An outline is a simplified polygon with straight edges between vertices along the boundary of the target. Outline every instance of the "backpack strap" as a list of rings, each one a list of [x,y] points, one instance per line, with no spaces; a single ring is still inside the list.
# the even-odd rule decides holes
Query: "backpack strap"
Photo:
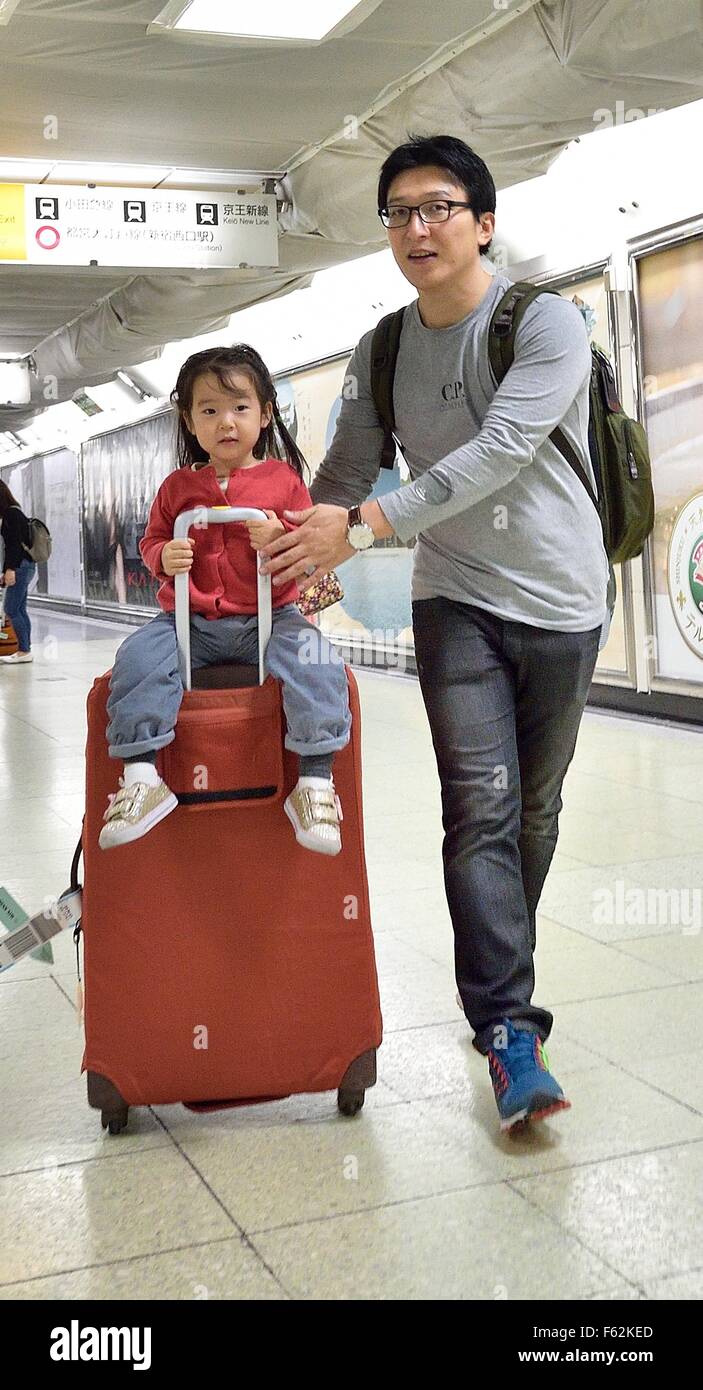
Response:
[[[501,383],[514,361],[514,344],[516,334],[526,310],[538,295],[545,293],[557,294],[556,290],[534,285],[528,282],[519,281],[510,285],[494,309],[489,326],[488,339],[488,351],[490,367],[497,385]]]
[[[394,467],[396,454],[395,421],[393,395],[395,372],[405,309],[401,308],[380,320],[374,331],[371,350],[371,388],[375,406],[380,420],[386,429],[381,459],[381,466],[390,470]],[[397,441],[401,451],[403,445]]]
[[[573,447],[559,426],[549,436],[579,478],[591,499],[600,517],[600,505],[589,479]]]
[[[518,282],[511,285],[497,304],[490,322],[488,336],[488,350],[489,362],[493,376],[498,386],[513,363],[515,337],[527,307],[541,294],[558,294],[558,290],[545,286],[536,286],[528,282]],[[549,437],[577,475],[600,516],[600,506],[590,481],[577,454],[560,427],[556,427]]]

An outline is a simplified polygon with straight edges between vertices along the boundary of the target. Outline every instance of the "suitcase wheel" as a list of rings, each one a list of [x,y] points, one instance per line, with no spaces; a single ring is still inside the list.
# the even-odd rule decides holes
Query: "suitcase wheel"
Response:
[[[128,1109],[126,1108],[118,1114],[110,1113],[103,1111],[101,1115],[101,1123],[103,1129],[107,1129],[111,1135],[117,1135],[126,1127],[128,1120]]]
[[[356,1090],[340,1088],[338,1091],[338,1108],[341,1113],[346,1116],[354,1116],[360,1111],[364,1104],[365,1096],[365,1089]]]

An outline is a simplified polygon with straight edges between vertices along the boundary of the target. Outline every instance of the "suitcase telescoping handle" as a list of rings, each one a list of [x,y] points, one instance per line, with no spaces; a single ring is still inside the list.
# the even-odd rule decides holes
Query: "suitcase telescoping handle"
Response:
[[[174,526],[174,539],[186,539],[191,526],[195,524],[226,524],[251,520],[267,521],[265,512],[257,508],[224,506],[208,508],[201,507],[182,512],[176,519]],[[176,630],[179,654],[179,667],[184,689],[192,689],[191,676],[189,586],[189,573],[185,572],[175,575],[175,608]],[[259,573],[259,558],[257,553],[258,664],[259,668],[259,685],[265,681],[264,657],[272,626],[271,576]]]

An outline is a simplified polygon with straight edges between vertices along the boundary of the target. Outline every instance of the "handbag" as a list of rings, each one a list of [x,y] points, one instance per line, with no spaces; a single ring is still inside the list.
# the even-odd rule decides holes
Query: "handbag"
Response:
[[[331,570],[313,585],[300,595],[297,605],[302,615],[308,617],[327,608],[341,600],[344,596],[344,591],[335,572]]]
[[[3,585],[0,589],[0,656],[7,656],[14,655],[20,648],[14,627],[10,619],[6,617],[4,612],[5,604],[5,588]]]

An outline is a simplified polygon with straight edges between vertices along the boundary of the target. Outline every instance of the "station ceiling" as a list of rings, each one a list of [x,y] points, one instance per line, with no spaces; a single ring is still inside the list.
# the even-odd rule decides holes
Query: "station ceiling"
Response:
[[[228,170],[284,173],[277,270],[177,271],[154,275],[97,268],[60,270],[0,264],[0,353],[33,353],[39,373],[32,407],[0,411],[0,429],[20,425],[45,406],[40,384],[47,375],[58,379],[59,400],[69,398],[79,386],[107,381],[117,369],[157,356],[163,343],[224,327],[231,312],[307,285],[316,271],[381,249],[387,243],[376,214],[375,190],[380,165],[388,152],[412,133],[460,135],[487,161],[499,189],[543,173],[571,139],[594,129],[594,112],[607,108],[669,109],[703,97],[703,22],[700,0],[459,0],[382,0],[353,31],[315,46],[277,49],[146,32],[165,0],[21,0],[6,26],[0,26],[0,158],[41,160],[29,182],[62,181],[61,166],[73,160],[154,166],[145,187],[197,173],[197,187],[226,187]],[[48,116],[54,117],[57,139],[45,139]]]

